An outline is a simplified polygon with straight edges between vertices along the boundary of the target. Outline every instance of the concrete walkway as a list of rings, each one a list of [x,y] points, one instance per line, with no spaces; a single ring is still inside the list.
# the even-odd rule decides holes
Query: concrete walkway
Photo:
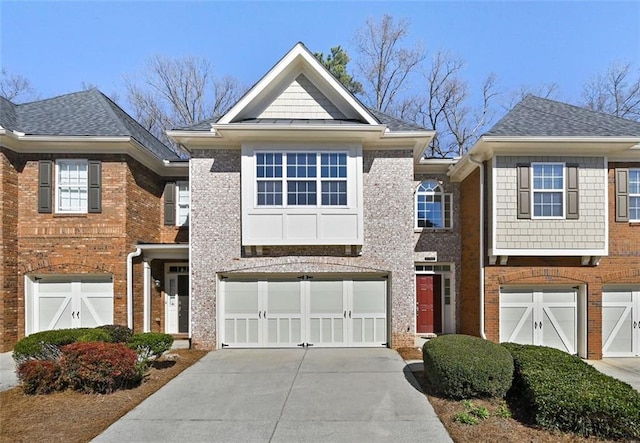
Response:
[[[0,392],[7,390],[18,385],[18,381],[15,372],[15,363],[12,357],[12,352],[8,352],[4,353],[0,353]]]
[[[417,390],[414,376],[396,352],[388,349],[312,349],[306,350],[299,349],[249,350],[223,350],[210,353],[154,394],[96,438],[95,442],[225,441],[290,442],[298,441],[315,442],[392,441],[451,442],[450,437],[423,394]]]

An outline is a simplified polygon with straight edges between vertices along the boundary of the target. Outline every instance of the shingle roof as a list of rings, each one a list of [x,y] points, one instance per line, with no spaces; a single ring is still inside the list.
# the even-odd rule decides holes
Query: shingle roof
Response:
[[[111,100],[95,88],[85,91],[67,94],[49,99],[16,105],[6,100],[0,102],[2,106],[2,115],[0,123],[3,127],[30,135],[71,136],[128,136],[133,138],[146,148],[159,159],[175,160],[179,158],[176,153],[151,134]],[[5,115],[5,107],[9,110],[13,109],[14,113]]]
[[[302,119],[268,118],[253,118],[242,121],[241,123],[266,124],[289,124],[293,125],[346,124],[365,124],[367,123],[357,120],[314,119]],[[423,131],[428,129],[419,126],[396,118],[376,110],[370,109],[369,110],[379,123],[384,124],[392,131]],[[186,131],[209,131],[212,125],[218,121],[220,117],[218,116],[201,121],[193,125],[178,129]]]
[[[606,114],[559,102],[530,95],[528,95],[500,120],[484,135],[493,136],[574,136],[592,137],[605,136],[640,136],[640,123]]]

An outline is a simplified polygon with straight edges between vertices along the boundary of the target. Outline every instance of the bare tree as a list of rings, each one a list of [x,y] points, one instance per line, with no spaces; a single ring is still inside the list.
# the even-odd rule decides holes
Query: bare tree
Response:
[[[461,58],[452,55],[446,51],[437,51],[431,59],[431,64],[424,74],[424,89],[419,93],[403,101],[396,111],[400,118],[410,120],[423,127],[436,129],[436,134],[428,150],[428,157],[444,157],[461,156],[469,149],[494,116],[494,102],[497,95],[497,77],[491,73],[482,84],[480,101],[471,95],[469,84],[459,76],[465,64]]]
[[[536,86],[522,85],[517,89],[509,92],[506,96],[506,99],[501,106],[507,111],[511,110],[515,105],[521,101],[528,95],[532,95],[543,98],[550,99],[557,99],[559,94],[559,87],[557,83],[553,82],[551,83],[542,83]]]
[[[189,57],[173,59],[157,55],[147,60],[144,70],[135,78],[125,77],[128,104],[136,120],[161,140],[169,142],[164,132],[167,129],[189,125],[222,113],[235,103],[245,90],[236,79],[229,77],[215,78],[212,63],[205,58]]]
[[[610,66],[605,74],[597,74],[584,86],[582,94],[583,105],[589,109],[614,115],[620,117],[640,121],[640,68],[636,72],[630,63],[618,63]]]
[[[18,103],[30,101],[38,99],[38,96],[35,92],[35,90],[27,78],[19,74],[12,74],[2,67],[0,79],[0,96],[1,96],[13,102]]]
[[[355,35],[355,43],[358,54],[357,65],[363,79],[366,100],[369,105],[380,111],[387,112],[395,103],[399,95],[407,85],[410,75],[417,72],[426,55],[422,45],[406,46],[406,40],[410,24],[409,19],[401,19],[396,22],[392,16],[386,14],[378,21],[372,18],[367,19],[364,27],[358,29]]]

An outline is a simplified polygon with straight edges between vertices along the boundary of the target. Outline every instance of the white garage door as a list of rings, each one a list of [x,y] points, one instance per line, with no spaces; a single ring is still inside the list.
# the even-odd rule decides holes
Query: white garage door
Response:
[[[500,341],[527,344],[543,345],[560,349],[571,354],[577,354],[577,310],[577,290],[573,288],[540,288],[530,289],[510,288],[501,290],[500,299]]]
[[[280,280],[272,279],[255,281],[228,279],[221,281],[222,346],[249,347],[288,347],[310,345],[318,347],[379,346],[386,344],[387,303],[386,279],[368,280]]]
[[[113,286],[111,276],[70,277],[66,276],[44,276],[40,278],[29,279],[27,296],[31,299],[27,307],[27,334],[46,330],[82,327],[93,327],[113,323]]]
[[[602,329],[603,357],[631,357],[640,356],[640,287],[629,287],[627,288],[605,288],[603,292],[602,305]]]

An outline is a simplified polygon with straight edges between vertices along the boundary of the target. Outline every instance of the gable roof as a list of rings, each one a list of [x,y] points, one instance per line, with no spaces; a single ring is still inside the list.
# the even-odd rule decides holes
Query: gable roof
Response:
[[[273,103],[277,98],[278,93],[302,76],[305,80],[309,80],[309,85],[319,89],[319,93],[323,94],[328,101],[342,114],[346,120],[359,121],[366,124],[374,124],[378,123],[365,106],[346,89],[306,47],[303,43],[299,42],[286,54],[255,84],[244,94],[232,108],[219,118],[216,123],[221,124],[239,123],[248,118],[258,118],[264,109],[260,107]]]
[[[490,129],[484,136],[576,137],[611,137],[640,136],[640,123],[556,101],[528,95]]]
[[[160,160],[176,160],[180,158],[175,152],[150,133],[109,98],[95,88],[90,90],[72,93],[48,99],[21,104],[14,104],[5,99],[1,99],[2,112],[0,116],[0,124],[3,128],[28,135],[59,136],[84,136],[99,137],[126,136],[134,139]]]

